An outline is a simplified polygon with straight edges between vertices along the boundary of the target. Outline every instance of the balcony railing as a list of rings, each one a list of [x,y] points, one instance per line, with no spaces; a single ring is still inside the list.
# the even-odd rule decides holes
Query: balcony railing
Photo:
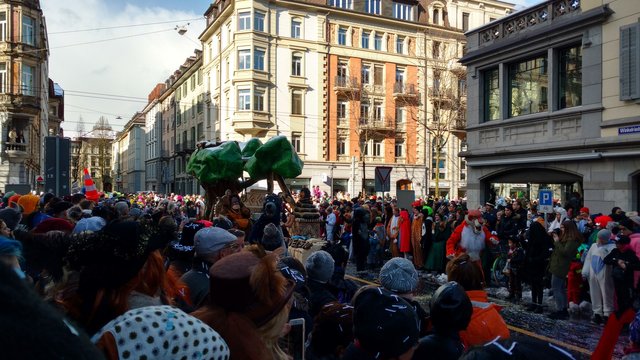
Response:
[[[478,30],[479,34],[479,41],[480,45],[518,33],[526,29],[539,24],[552,22],[561,17],[580,11],[580,0],[556,0],[545,2],[536,6],[529,7],[524,11],[520,11],[493,22],[486,26],[482,27]]]
[[[361,117],[359,121],[359,126],[361,130],[378,131],[395,131],[395,126],[390,121],[382,120],[384,119],[373,118]]]
[[[183,149],[183,145],[182,143],[178,143],[176,144],[175,145],[175,151],[176,153],[180,153],[184,151]]]
[[[335,90],[350,91],[360,91],[360,85],[357,77],[337,76],[335,77],[334,88]]]
[[[409,84],[402,82],[396,82],[394,85],[394,96],[396,96],[417,97],[418,93],[415,84]]]
[[[429,88],[430,92],[430,97],[435,98],[446,100],[450,100],[454,99],[454,91],[451,89],[444,89],[435,87],[431,87]]]

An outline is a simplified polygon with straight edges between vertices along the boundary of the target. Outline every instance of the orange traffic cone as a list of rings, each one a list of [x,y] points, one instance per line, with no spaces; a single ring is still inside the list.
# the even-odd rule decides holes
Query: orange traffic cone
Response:
[[[99,195],[91,176],[88,171],[85,167],[84,172],[84,179],[85,195],[87,199],[92,201],[97,202],[99,198]]]

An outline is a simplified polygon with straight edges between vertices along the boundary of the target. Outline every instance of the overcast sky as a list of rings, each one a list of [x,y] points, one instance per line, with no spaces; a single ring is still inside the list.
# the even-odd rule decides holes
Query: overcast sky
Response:
[[[41,4],[46,20],[50,46],[49,76],[65,90],[65,120],[63,127],[67,136],[75,136],[79,119],[83,119],[84,131],[88,132],[100,116],[106,116],[114,130],[120,130],[136,111],[141,111],[147,102],[147,96],[156,84],[164,81],[200,46],[197,39],[205,24],[203,14],[211,0],[42,0]],[[543,0],[513,0],[509,2],[528,7]],[[175,30],[176,26],[186,26],[187,32],[182,36]]]

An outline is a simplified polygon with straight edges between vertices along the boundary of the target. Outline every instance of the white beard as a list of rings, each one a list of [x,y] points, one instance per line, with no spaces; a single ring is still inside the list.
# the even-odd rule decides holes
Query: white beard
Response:
[[[477,234],[474,233],[473,229],[465,225],[462,232],[460,245],[465,249],[465,251],[473,262],[480,259],[480,253],[485,247],[485,235],[483,231]]]

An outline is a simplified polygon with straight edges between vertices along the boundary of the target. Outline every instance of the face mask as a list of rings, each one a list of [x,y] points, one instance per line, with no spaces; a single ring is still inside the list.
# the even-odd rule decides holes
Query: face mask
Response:
[[[18,277],[23,280],[26,278],[26,274],[19,268],[15,267],[14,270]]]

